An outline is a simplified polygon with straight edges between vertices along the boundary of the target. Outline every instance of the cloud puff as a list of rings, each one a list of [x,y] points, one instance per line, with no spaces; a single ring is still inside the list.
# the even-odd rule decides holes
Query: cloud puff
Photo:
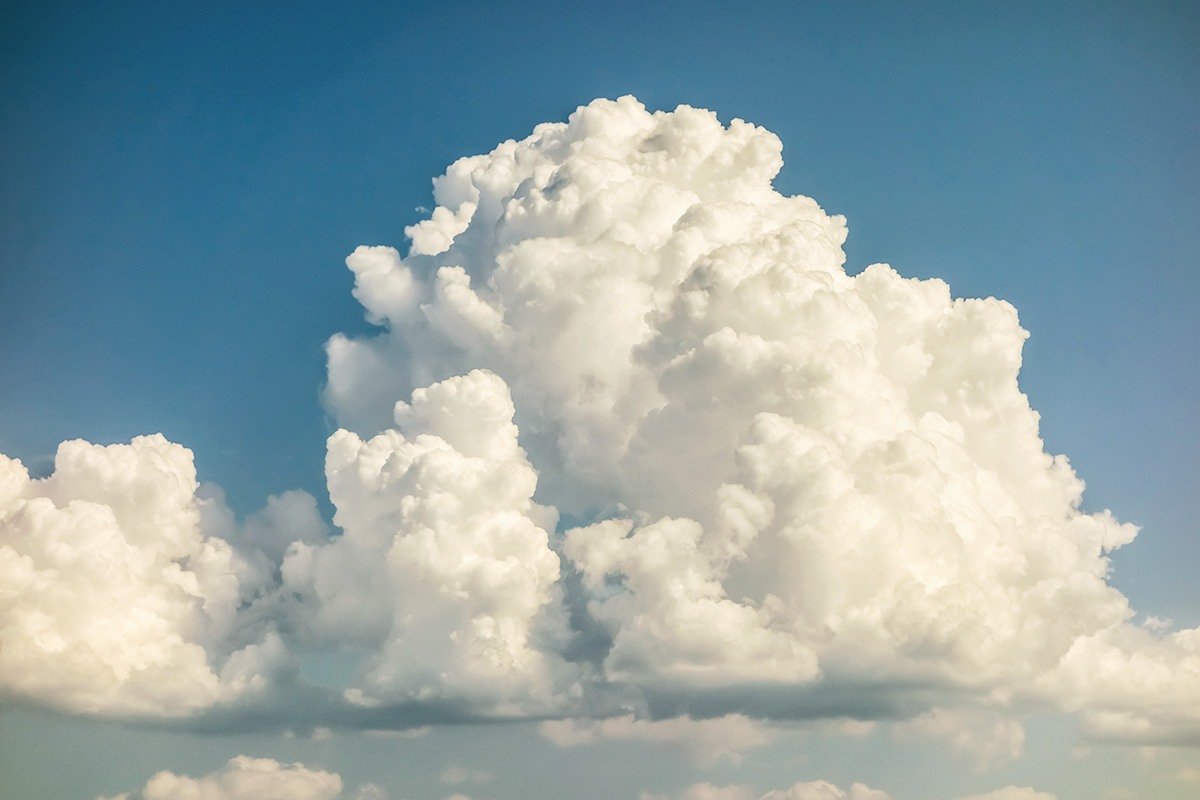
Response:
[[[1081,714],[1084,732],[1092,738],[1122,743],[1155,743],[1200,746],[1200,629],[1185,629],[1163,635],[1132,625],[1116,625],[1093,636],[1076,638],[1057,669],[1041,678],[1036,685],[1040,697]]]
[[[685,717],[655,721],[640,719],[631,714],[599,720],[552,720],[541,723],[538,729],[541,735],[561,748],[584,746],[600,741],[630,741],[658,743],[681,749],[700,765],[711,765],[725,757],[737,764],[745,751],[767,745],[774,737],[774,731],[762,724],[741,715],[695,720]]]
[[[1055,795],[1039,791],[1026,787],[1010,786],[982,794],[972,795],[961,799],[963,800],[1056,800]]]
[[[826,781],[798,782],[787,789],[769,791],[760,800],[892,800],[886,792],[873,789],[861,783],[854,783],[844,790]]]
[[[305,491],[292,490],[269,496],[264,506],[239,523],[233,512],[226,504],[223,489],[213,484],[201,484],[198,494],[201,498],[202,528],[207,535],[224,539],[266,579],[269,573],[277,568],[292,543],[297,541],[312,545],[325,541],[330,535],[329,527],[321,516],[316,499]]]
[[[476,371],[414,391],[411,404],[398,403],[393,414],[397,426],[366,440],[343,429],[329,438],[326,474],[342,537],[320,547],[295,543],[281,566],[285,591],[303,598],[301,613],[314,633],[334,641],[357,644],[370,653],[346,697],[360,705],[465,698],[481,711],[502,714],[536,713],[554,702],[571,674],[558,656],[566,630],[558,587],[560,561],[549,545],[549,532],[555,528],[556,512],[532,501],[537,478],[517,440],[513,405],[505,383],[489,372]]]
[[[724,127],[711,112],[687,107],[653,114],[629,97],[582,106],[566,123],[542,124],[527,138],[457,162],[433,183],[437,210],[410,230],[409,255],[384,247],[360,248],[347,260],[368,319],[384,328],[375,338],[330,340],[326,403],[339,419],[365,436],[385,426],[392,396],[476,368],[490,369],[510,386],[522,442],[540,476],[539,499],[578,516],[608,517],[567,533],[562,552],[583,579],[590,615],[612,641],[600,664],[607,681],[639,688],[660,713],[911,714],[954,696],[1000,704],[1022,697],[1085,713],[1089,730],[1127,738],[1194,735],[1200,728],[1200,674],[1194,631],[1165,636],[1133,626],[1127,599],[1107,582],[1110,552],[1134,539],[1136,527],[1081,509],[1083,486],[1065,457],[1047,453],[1018,377],[1025,334],[1011,305],[997,299],[955,300],[943,281],[906,279],[884,264],[850,275],[844,268],[845,221],[808,198],[783,196],[771,184],[782,163],[778,137],[739,119]],[[888,696],[882,707],[863,701],[874,691]]]
[[[754,794],[750,787],[736,785],[730,786],[719,786],[706,782],[691,785],[681,794],[677,796],[678,800],[753,800]],[[638,800],[672,800],[668,795],[643,792]]]
[[[859,783],[854,783],[844,789],[827,781],[798,782],[785,789],[772,790],[760,796],[747,787],[741,786],[720,787],[707,783],[694,784],[678,796],[676,800],[753,800],[757,797],[761,800],[891,800],[891,794]],[[983,794],[960,798],[960,800],[1056,800],[1054,795],[1020,787],[1010,786]],[[669,796],[643,793],[640,800],[670,800]]]
[[[122,794],[106,800],[350,800],[350,796],[343,793],[343,781],[338,774],[326,771],[310,769],[299,763],[283,764],[270,758],[254,758],[242,755],[231,759],[221,771],[195,778],[163,771],[151,778],[143,788],[135,792]],[[353,795],[354,800],[386,800],[386,794],[377,786],[365,785]]]
[[[707,783],[694,784],[679,795],[677,800],[757,800],[891,800],[891,796],[885,792],[873,789],[861,783],[855,783],[844,789],[826,781],[797,782],[786,789],[772,790],[760,796],[747,787],[741,786],[720,787]],[[667,796],[644,793],[640,800],[670,800]]]
[[[283,656],[280,640],[272,635],[230,653],[226,647],[247,585],[260,581],[224,540],[202,534],[200,504],[191,451],[158,435],[135,438],[129,445],[98,446],[77,440],[59,445],[52,476],[34,481],[20,462],[0,455],[0,685],[3,691],[72,711],[127,716],[179,716],[260,690]]]

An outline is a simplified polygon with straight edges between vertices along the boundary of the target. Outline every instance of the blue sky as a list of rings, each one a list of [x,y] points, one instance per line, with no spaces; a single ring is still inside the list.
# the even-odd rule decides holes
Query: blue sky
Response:
[[[403,230],[432,208],[429,180],[459,156],[482,152],[595,98],[634,94],[652,110],[686,103],[765,126],[785,144],[779,191],[812,196],[828,211],[848,217],[847,270],[882,260],[908,276],[944,278],[956,295],[1012,301],[1029,331],[1020,383],[1041,416],[1048,451],[1066,453],[1088,486],[1084,505],[1142,525],[1140,539],[1115,555],[1115,583],[1141,612],[1199,624],[1200,503],[1200,273],[1200,11],[1191,3],[1115,4],[632,4],[348,3],[321,7],[10,4],[0,41],[0,450],[46,475],[59,440],[80,437],[105,444],[156,431],[194,450],[200,479],[222,485],[237,513],[250,513],[271,493],[304,488],[330,513],[322,469],[326,436],[335,426],[318,398],[325,376],[324,341],[335,332],[368,333],[343,260],[357,244],[403,245]],[[28,791],[96,791],[132,787],[158,769],[131,748],[103,787],[54,783],[32,753],[51,728],[63,753],[95,736],[93,725],[21,711],[0,763]],[[368,773],[362,759],[333,753],[328,765]],[[227,758],[214,756],[193,770],[211,769]]]

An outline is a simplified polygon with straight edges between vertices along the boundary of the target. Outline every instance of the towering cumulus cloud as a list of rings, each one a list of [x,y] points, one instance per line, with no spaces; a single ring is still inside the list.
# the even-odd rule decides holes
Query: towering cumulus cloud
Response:
[[[203,535],[192,452],[157,435],[137,438],[127,445],[99,446],[80,441],[65,442],[58,448],[53,476],[32,481],[21,462],[0,456],[0,687],[7,692],[44,701],[70,711],[135,716],[178,716],[238,697],[263,686],[266,675],[281,656],[282,644],[272,634],[231,654],[227,650],[246,583],[256,582],[249,569],[224,540]]]
[[[655,707],[676,713],[903,714],[955,696],[995,704],[1030,696],[1086,711],[1097,734],[1145,736],[1163,721],[1182,735],[1196,731],[1200,669],[1194,631],[1160,637],[1132,627],[1126,598],[1107,582],[1108,552],[1133,540],[1136,528],[1080,509],[1083,486],[1064,457],[1045,453],[1035,413],[1016,382],[1026,333],[1003,300],[955,300],[943,281],[906,279],[884,264],[850,275],[844,269],[845,222],[805,197],[784,197],[771,184],[782,163],[779,139],[738,119],[725,128],[711,112],[690,108],[651,114],[632,97],[582,106],[567,123],[539,125],[528,138],[455,163],[433,184],[438,209],[408,232],[413,244],[407,257],[387,247],[360,248],[346,261],[356,277],[355,295],[383,332],[375,338],[330,340],[327,403],[344,423],[368,435],[384,426],[396,394],[479,367],[492,371],[510,385],[521,439],[541,477],[540,500],[602,521],[566,532],[562,552],[582,576],[591,616],[612,639],[601,665],[606,681],[638,687]]]
[[[52,478],[32,481],[18,462],[0,459],[0,687],[83,713],[179,715],[238,699],[261,687],[286,654],[335,647],[354,661],[353,675],[304,723],[405,725],[404,709],[424,704],[427,718],[551,718],[543,730],[563,744],[604,737],[688,741],[725,726],[756,747],[762,718],[910,719],[905,730],[939,738],[986,766],[1019,757],[1025,736],[1010,709],[1077,711],[1092,737],[1200,743],[1200,631],[1138,628],[1126,598],[1108,582],[1110,552],[1134,539],[1135,527],[1081,508],[1083,486],[1065,457],[1047,453],[1018,377],[1026,333],[1005,301],[954,299],[943,281],[906,279],[884,264],[850,274],[844,268],[845,220],[772,186],[782,164],[780,140],[763,128],[689,107],[652,114],[634,99],[599,100],[488,153],[459,160],[433,182],[437,209],[409,231],[411,251],[362,246],[346,259],[375,337],[330,339],[325,401],[342,427],[329,438],[326,471],[337,531],[328,531],[307,494],[284,493],[239,528],[217,497],[199,498],[189,451],[155,436],[112,447],[64,443]]]

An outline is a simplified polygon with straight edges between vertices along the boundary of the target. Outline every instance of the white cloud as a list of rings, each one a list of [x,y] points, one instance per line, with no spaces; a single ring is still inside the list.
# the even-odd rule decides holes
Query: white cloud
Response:
[[[844,789],[830,782],[818,780],[809,782],[797,782],[786,789],[772,790],[760,796],[756,795],[748,786],[717,786],[707,783],[694,784],[677,796],[675,800],[753,800],[757,797],[761,800],[891,800],[891,796],[885,792],[873,789],[861,783],[855,783]],[[643,793],[641,800],[672,800],[668,796]]]
[[[559,602],[559,559],[548,545],[556,514],[531,500],[538,478],[518,444],[512,404],[506,385],[491,373],[477,371],[414,391],[411,404],[399,403],[394,411],[398,429],[389,429],[368,440],[342,429],[329,438],[326,473],[342,537],[322,546],[293,545],[282,567],[285,591],[306,598],[299,611],[316,636],[365,646],[370,655],[346,696],[359,705],[446,698],[470,700],[483,712],[519,714],[549,707],[571,672],[555,654],[565,630]]]
[[[785,790],[773,790],[762,796],[761,800],[892,800],[886,792],[873,789],[861,783],[854,783],[844,790],[826,781],[798,782]]]
[[[231,542],[245,550],[262,552],[268,564],[275,566],[281,561],[289,546],[296,541],[314,544],[324,541],[329,535],[328,527],[320,515],[315,498],[305,492],[292,490],[268,497],[266,505],[260,510],[251,515],[234,535],[229,538]]]
[[[1084,732],[1095,739],[1127,743],[1149,742],[1200,745],[1200,629],[1185,629],[1163,635],[1132,625],[1120,625],[1074,641],[1058,668],[1036,683],[1039,695],[1081,714]]]
[[[717,786],[706,782],[694,784],[689,787],[681,794],[677,796],[677,800],[753,800],[754,794],[750,788],[745,786]],[[673,800],[669,795],[658,794],[643,792],[638,800]]]
[[[854,783],[845,788],[823,780],[796,783],[785,789],[772,790],[758,796],[758,800],[891,800],[891,795],[884,791],[872,788],[862,783]],[[681,794],[676,796],[676,800],[753,800],[757,795],[746,786],[716,786],[709,783],[699,783],[691,786]],[[1022,787],[1010,786],[983,794],[960,798],[959,800],[1056,800],[1054,795]],[[670,796],[643,793],[640,800],[671,800]]]
[[[420,727],[404,729],[376,729],[368,728],[363,731],[364,735],[377,738],[420,739],[428,736],[432,729],[429,725]]]
[[[435,211],[410,230],[411,252],[361,247],[346,260],[368,320],[383,327],[373,339],[330,338],[325,403],[345,427],[329,438],[326,474],[341,536],[329,537],[311,496],[285,492],[239,526],[215,494],[199,494],[189,451],[153,436],[110,448],[64,443],[54,477],[32,482],[18,462],[0,459],[0,683],[6,691],[84,713],[182,715],[253,692],[284,657],[275,624],[302,648],[329,646],[364,656],[343,697],[362,707],[450,702],[493,717],[609,715],[615,708],[667,715],[892,718],[960,704],[1078,711],[1089,736],[1129,742],[1200,742],[1200,630],[1174,630],[1154,619],[1138,625],[1125,597],[1107,582],[1110,552],[1135,538],[1135,527],[1081,509],[1083,486],[1065,457],[1047,453],[1018,377],[1026,333],[1005,301],[954,299],[943,281],[906,279],[884,264],[850,275],[844,269],[845,220],[771,185],[783,162],[777,136],[737,119],[724,127],[711,112],[686,107],[650,114],[634,98],[596,102],[488,153],[459,160],[434,182]],[[977,721],[932,713],[911,724],[994,763],[1020,751],[1020,727],[1001,721],[980,736]],[[573,655],[565,605],[591,638]],[[559,508],[594,523],[555,535]],[[628,719],[628,730],[667,731],[673,723]]]
[[[128,445],[99,446],[76,440],[59,445],[53,476],[32,481],[20,462],[0,456],[0,685],[7,691],[74,712],[139,716],[179,716],[264,688],[267,676],[283,660],[282,643],[272,634],[229,655],[227,641],[236,626],[237,608],[246,597],[243,584],[256,585],[261,581],[224,540],[203,535],[192,452],[157,435],[136,438]]]
[[[774,731],[763,724],[739,715],[730,715],[718,718],[695,720],[685,717],[655,721],[634,718],[633,714],[599,720],[552,720],[541,723],[538,729],[541,735],[561,748],[585,746],[600,741],[629,741],[657,743],[680,749],[700,765],[711,765],[723,758],[738,764],[744,752],[766,745],[774,738]]]
[[[350,796],[343,794],[343,782],[340,776],[332,772],[310,769],[299,763],[283,764],[271,759],[239,756],[230,760],[221,771],[195,778],[164,771],[151,778],[143,788],[135,792],[123,794],[109,800],[349,800]],[[357,800],[386,800],[386,794],[379,787],[369,784],[362,787],[352,796]]]
[[[1022,697],[1081,712],[1093,734],[1138,739],[1193,736],[1200,727],[1200,663],[1192,630],[1164,636],[1137,627],[1125,596],[1108,584],[1108,553],[1133,539],[1136,528],[1080,508],[1083,486],[1064,457],[1045,452],[1038,419],[1016,381],[1025,337],[1012,306],[997,299],[957,300],[942,281],[905,279],[883,264],[850,276],[844,269],[845,222],[808,198],[781,196],[770,183],[783,162],[775,135],[739,120],[723,127],[710,112],[685,107],[651,114],[632,98],[588,104],[564,123],[539,125],[530,137],[454,163],[433,187],[438,210],[413,230],[409,256],[384,248],[362,248],[347,259],[369,319],[385,327],[375,339],[331,339],[326,403],[339,418],[365,435],[378,432],[394,395],[476,367],[490,369],[510,385],[523,444],[540,475],[539,498],[567,510],[624,509],[617,518],[569,532],[563,552],[584,575],[592,614],[614,640],[603,664],[605,679],[680,700],[688,691],[705,699],[707,713],[741,710],[738,702],[835,684],[853,706],[854,687],[915,686],[916,708],[966,694],[995,704]]]
[[[1009,786],[982,794],[977,794],[962,798],[960,800],[1057,800],[1056,796],[1050,793],[1042,792],[1026,787]]]

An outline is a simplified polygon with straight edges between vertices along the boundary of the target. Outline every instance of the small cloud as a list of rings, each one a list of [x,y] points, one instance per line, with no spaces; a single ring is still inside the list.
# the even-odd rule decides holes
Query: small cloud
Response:
[[[961,800],[1057,800],[1056,796],[1052,794],[1035,790],[1029,787],[1009,786],[982,794],[972,795],[968,797],[961,798]]]
[[[717,786],[706,782],[695,784],[689,787],[681,794],[674,798],[669,795],[644,792],[640,796],[639,800],[753,800],[755,795],[749,787],[740,785],[724,786]]]
[[[365,784],[352,795],[344,793],[342,778],[336,773],[308,768],[302,763],[284,764],[269,758],[254,758],[243,755],[232,759],[220,770],[198,778],[161,771],[153,777],[139,791],[97,800],[129,800],[133,798],[203,798],[207,800],[262,800],[265,796],[283,800],[387,800],[387,794],[376,784]]]

